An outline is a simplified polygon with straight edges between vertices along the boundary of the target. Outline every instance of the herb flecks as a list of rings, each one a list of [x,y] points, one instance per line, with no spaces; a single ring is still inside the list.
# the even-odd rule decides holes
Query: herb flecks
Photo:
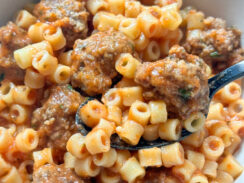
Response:
[[[62,109],[64,109],[64,105],[62,104],[58,106]]]
[[[70,85],[68,85],[67,88],[69,90],[73,90],[72,86]]]
[[[5,78],[5,74],[3,73],[1,73],[0,76],[0,81],[1,83],[4,79]]]
[[[191,89],[187,89],[181,88],[178,90],[179,95],[182,99],[186,101],[190,99],[191,97]]]
[[[217,51],[213,51],[215,52],[210,53],[210,56],[214,58],[221,57],[222,55]]]

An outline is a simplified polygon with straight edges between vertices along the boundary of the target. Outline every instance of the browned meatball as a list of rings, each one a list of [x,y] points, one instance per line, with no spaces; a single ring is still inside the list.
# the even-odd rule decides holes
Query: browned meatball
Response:
[[[145,87],[149,91],[144,93],[144,97],[147,99],[156,99],[161,98],[166,102],[168,111],[175,116],[185,119],[192,113],[201,111],[205,113],[207,109],[209,100],[208,73],[207,71],[208,67],[200,57],[189,54],[187,54],[183,47],[175,46],[171,48],[169,56],[162,60],[154,62],[146,62],[141,65],[137,70],[135,78],[135,81],[139,84]]]
[[[33,183],[90,183],[90,181],[88,180],[83,180],[75,174],[75,172],[70,169],[65,168],[64,165],[54,165],[48,164],[42,166],[33,172]]]
[[[43,22],[51,22],[55,24],[53,25],[60,26],[61,26],[64,34],[66,38],[68,47],[72,47],[75,40],[79,38],[85,38],[87,35],[88,30],[87,23],[88,13],[86,10],[85,6],[85,2],[84,2],[77,0],[41,0],[41,2],[36,5],[33,12],[35,16],[36,16]]]
[[[5,77],[6,78],[16,82],[21,81],[23,81],[24,75],[24,71],[18,67],[14,58],[13,57],[13,52],[18,49],[23,47],[31,43],[31,40],[27,35],[26,31],[22,29],[10,21],[7,25],[0,28],[0,73],[4,73]]]
[[[132,53],[134,46],[132,42],[122,33],[112,30],[104,32],[99,32],[94,34],[90,37],[84,40],[78,40],[75,42],[74,49],[72,56],[73,62],[72,69],[73,73],[72,78],[72,85],[75,87],[79,87],[88,94],[91,95],[99,94],[104,92],[110,87],[112,83],[112,79],[117,75],[114,65],[117,57],[122,53]]]
[[[240,41],[241,33],[238,29],[232,28],[228,28],[225,21],[221,19],[217,18],[209,17],[204,20],[204,24],[205,26],[204,30],[192,30],[188,31],[186,41],[184,46],[189,53],[200,56],[202,58],[211,66],[213,66],[214,70],[218,72],[228,67],[237,62],[237,60],[234,61],[229,58],[233,57],[231,56],[235,50],[240,48]],[[244,60],[244,54],[240,52],[239,56]]]
[[[235,50],[230,54],[229,59],[230,64],[234,65],[235,64],[243,60],[244,60],[244,49],[242,48],[240,48]]]
[[[5,26],[0,28],[0,40],[1,44],[11,51],[13,51],[23,47],[31,43],[31,39],[27,36],[26,31],[22,29],[16,25],[12,22],[10,22]]]
[[[76,132],[77,128],[75,124],[75,114],[80,104],[84,99],[79,93],[72,89],[71,85],[65,85],[61,86],[55,86],[49,89],[49,95],[48,99],[44,102],[43,106],[37,109],[33,112],[32,123],[32,127],[38,130],[39,135],[40,139],[39,146],[43,147],[47,146],[56,148],[57,149],[65,150],[66,144],[67,141],[72,134]]]

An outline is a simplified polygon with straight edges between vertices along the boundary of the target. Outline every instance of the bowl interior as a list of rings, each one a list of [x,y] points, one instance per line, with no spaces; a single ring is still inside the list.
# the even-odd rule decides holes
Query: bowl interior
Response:
[[[230,26],[234,26],[238,28],[244,33],[244,18],[243,20],[244,14],[243,8],[244,6],[244,1],[242,0],[231,0],[233,1],[227,0],[183,0],[184,4],[184,6],[188,6],[189,5],[201,10],[208,16],[218,17],[222,18],[226,20],[228,25]],[[244,34],[242,37],[242,45],[244,45]]]
[[[203,11],[206,15],[223,18],[227,21],[228,25],[232,25],[237,27],[242,30],[243,34],[244,32],[244,9],[243,11],[244,4],[244,0],[190,0],[183,0],[184,2],[184,6],[190,5],[195,7],[198,9]],[[4,25],[7,21],[12,20],[12,19],[16,13],[16,11],[20,10],[25,4],[33,2],[37,2],[37,0],[1,0],[0,11],[0,26]],[[242,146],[238,152],[237,151],[236,156],[239,162],[243,165],[244,165],[244,146]],[[235,182],[238,183],[243,183],[244,181],[244,172],[243,175]],[[242,36],[242,45],[244,45],[244,36]],[[242,154],[242,159],[241,157]]]

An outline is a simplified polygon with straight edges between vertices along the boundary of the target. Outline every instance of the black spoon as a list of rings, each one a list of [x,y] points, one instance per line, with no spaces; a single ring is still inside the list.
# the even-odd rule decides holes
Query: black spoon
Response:
[[[230,67],[218,74],[208,80],[209,90],[210,90],[209,97],[211,99],[217,91],[229,83],[235,80],[244,76],[244,61],[243,61]],[[142,138],[141,138],[139,142],[136,146],[132,146],[121,140],[117,134],[113,134],[111,137],[111,147],[112,147],[116,149],[126,150],[124,149],[131,150],[135,150],[144,149],[148,148],[165,146],[173,143],[176,141],[168,141],[160,139],[158,139],[154,141],[147,141]],[[91,128],[90,128],[84,124],[80,118],[79,113],[78,111],[76,114],[76,124],[80,126],[80,131],[85,137],[91,130]],[[181,136],[177,141],[181,141],[192,133],[184,129],[182,129]],[[86,101],[81,104],[78,110],[85,105],[91,100],[92,100],[96,99],[92,97],[88,97]]]

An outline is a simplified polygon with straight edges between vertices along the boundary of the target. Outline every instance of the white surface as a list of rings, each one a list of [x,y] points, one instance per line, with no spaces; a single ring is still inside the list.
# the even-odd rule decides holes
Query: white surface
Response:
[[[4,25],[7,21],[12,20],[13,16],[16,12],[17,11],[23,7],[26,3],[31,2],[33,1],[30,0],[0,0],[0,25]]]
[[[241,29],[244,34],[244,0],[183,0],[185,4],[191,5],[201,10],[208,15],[219,17],[226,19],[229,25],[233,25],[236,26]],[[29,2],[33,2],[35,0],[0,0],[0,25],[4,25],[8,20],[11,20],[16,11],[20,9],[22,7],[27,3]],[[244,166],[244,144],[241,149],[236,153],[236,157],[237,157],[239,162]],[[244,183],[244,172],[242,175],[235,183]],[[244,35],[242,38],[242,45],[244,45]]]

